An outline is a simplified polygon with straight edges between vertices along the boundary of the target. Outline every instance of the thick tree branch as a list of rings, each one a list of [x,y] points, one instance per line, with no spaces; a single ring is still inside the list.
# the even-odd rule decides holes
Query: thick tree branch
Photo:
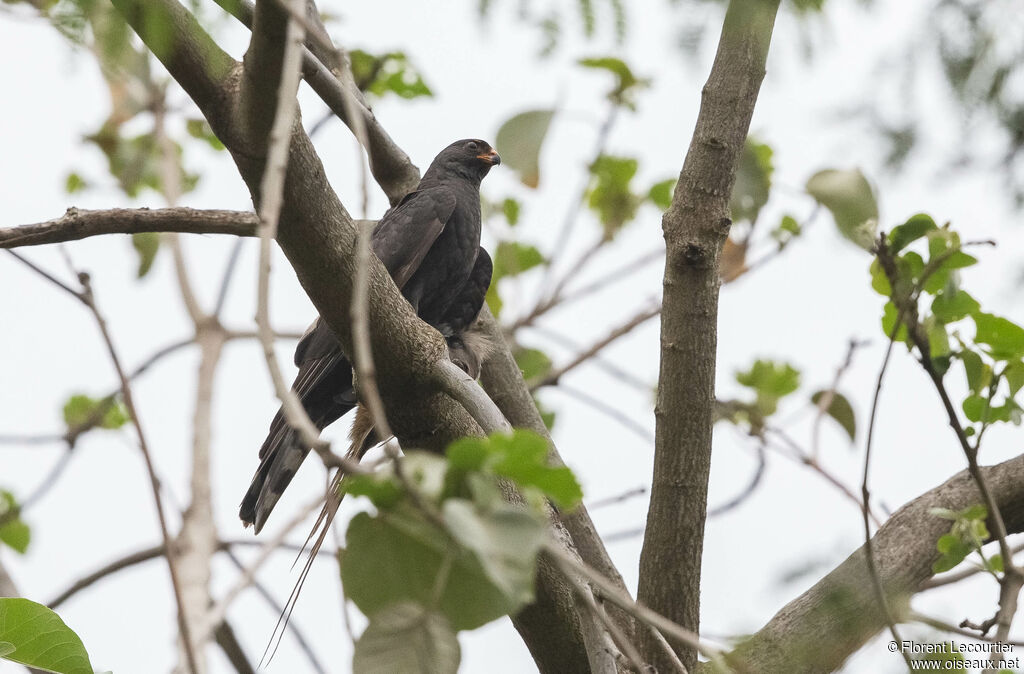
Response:
[[[743,147],[763,76],[778,0],[732,0],[728,7],[715,61],[705,87],[696,126],[670,207],[662,220],[666,249],[661,337],[661,363],[656,408],[656,446],[650,506],[640,562],[639,601],[694,633],[699,631],[700,576],[715,400],[714,394],[720,254],[730,226],[729,205],[739,155]],[[672,665],[662,654],[652,636],[641,632],[641,652],[660,670],[668,670]],[[676,650],[688,670],[696,665],[696,650],[685,646]]]
[[[147,232],[172,232],[206,234],[228,234],[238,236],[253,236],[257,234],[258,220],[255,214],[247,211],[217,210],[200,210],[189,208],[81,210],[76,208],[69,208],[63,216],[44,222],[0,229],[0,248],[12,248],[66,242],[104,234],[131,234]]]
[[[311,42],[308,49],[304,49],[302,66],[304,79],[337,117],[344,122],[362,143],[361,134],[355,133],[360,121],[350,116],[348,98],[354,98],[358,105],[357,111],[361,116],[366,138],[366,148],[372,174],[393,205],[415,188],[420,178],[419,171],[406,154],[391,138],[373,114],[359,90],[349,77],[344,77],[347,68],[338,71],[338,64],[321,61],[313,52],[325,56],[327,52]],[[253,8],[251,2],[246,1],[217,0],[222,7],[250,29],[253,24]]]
[[[729,656],[755,672],[794,671],[833,671],[887,624],[873,593],[869,591],[871,581],[866,554],[866,546],[862,547],[805,593],[787,605],[763,628],[736,648]],[[872,543],[879,576],[892,605],[906,604],[909,596],[927,587],[926,581],[933,576],[932,565],[940,557],[935,545],[938,538],[949,530],[949,521],[930,514],[930,509],[937,507],[959,510],[982,502],[982,496],[970,472],[966,470],[900,508],[874,535]],[[1010,533],[1024,532],[1024,455],[1000,464],[980,469]]]

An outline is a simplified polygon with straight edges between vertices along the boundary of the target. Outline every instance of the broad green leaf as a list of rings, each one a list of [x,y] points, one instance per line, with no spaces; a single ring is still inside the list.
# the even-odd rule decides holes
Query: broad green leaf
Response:
[[[1001,554],[997,553],[986,560],[986,566],[988,570],[994,573],[1000,574],[1004,572],[1004,566]]]
[[[944,534],[938,539],[936,547],[941,555],[940,559],[933,563],[933,573],[941,573],[952,569],[962,562],[973,550],[972,546],[962,540],[958,536],[951,534]]]
[[[107,399],[95,399],[83,394],[76,394],[71,396],[63,407],[63,418],[68,429],[77,429],[91,423],[100,428],[113,430],[120,428],[130,420],[126,407],[120,401]]]
[[[1014,362],[1009,363],[1002,373],[1009,386],[1011,396],[1015,396],[1024,386],[1024,361],[1019,360]]]
[[[0,541],[21,554],[26,552],[31,539],[31,532],[29,526],[19,517],[19,506],[13,494],[5,490],[0,490],[0,529]]]
[[[540,183],[539,157],[541,148],[555,113],[555,110],[533,110],[517,114],[508,120],[498,129],[495,146],[501,157],[504,164],[517,171],[523,184],[535,189]]]
[[[82,641],[61,619],[58,615],[43,605],[21,598],[0,598],[0,641],[13,645],[14,650],[2,655],[3,658],[26,666],[60,674],[93,674],[93,669]]]
[[[603,226],[605,239],[610,241],[626,223],[634,219],[642,199],[633,193],[630,184],[638,169],[637,159],[604,155],[600,155],[590,167],[592,178],[587,200],[588,205],[598,216]]]
[[[145,187],[164,194],[163,177],[165,173],[162,164],[167,160],[154,134],[150,133],[132,137],[124,137],[118,125],[108,122],[96,133],[85,138],[96,145],[106,155],[110,173],[117,179],[122,190],[130,197],[137,197]],[[182,149],[180,145],[173,143],[174,152],[170,160],[174,162],[182,192],[192,191],[198,182],[198,176],[185,171],[182,165]]]
[[[615,75],[616,83],[608,95],[608,99],[617,105],[622,105],[631,109],[635,109],[635,96],[636,92],[650,85],[650,80],[645,78],[637,78],[627,64],[619,58],[611,57],[595,57],[582,59],[578,62],[582,67],[605,70]]]
[[[757,396],[757,407],[762,415],[768,416],[776,412],[778,401],[783,397],[797,390],[800,379],[800,372],[787,363],[783,363],[758,359],[747,372],[737,372],[735,376],[737,382],[754,390]]]
[[[991,380],[991,369],[988,365],[984,363],[980,355],[973,351],[966,350],[959,353],[959,356],[964,365],[969,389],[975,393],[979,393],[988,386]]]
[[[935,317],[943,323],[951,323],[962,319],[980,310],[980,305],[968,292],[961,290],[957,290],[953,293],[941,292],[936,295],[931,306],[931,310]]]
[[[450,623],[439,613],[425,609],[422,605],[411,602],[401,602],[383,608],[370,616],[369,624],[356,643],[353,654],[352,669],[357,674],[391,674],[402,672],[425,674],[456,674],[461,658],[459,643]]]
[[[455,498],[444,501],[442,508],[443,518],[453,537],[465,548],[473,551],[488,577],[507,596],[522,605],[532,602],[537,554],[547,534],[546,519],[524,508],[507,505],[486,510],[479,509],[470,501]]]
[[[519,275],[544,263],[545,259],[543,255],[535,246],[512,241],[501,241],[495,249],[493,259],[492,288],[498,280],[506,277]]]
[[[391,92],[405,99],[434,96],[420,74],[412,65],[406,54],[400,51],[392,52],[381,55],[373,55],[363,50],[356,49],[348,51],[354,81],[361,90],[380,97]]]
[[[896,324],[897,318],[899,318],[899,313],[893,302],[889,301],[885,305],[883,310],[882,325],[883,332],[887,338],[894,338],[894,341],[903,342],[907,341],[907,326],[902,321],[897,331]],[[896,331],[894,337],[894,329]]]
[[[384,474],[381,470],[367,475],[347,475],[341,484],[345,493],[354,496],[366,496],[377,508],[387,510],[392,508],[404,498],[404,491],[393,476]]]
[[[890,233],[888,239],[890,253],[897,253],[914,241],[924,236],[930,231],[937,229],[937,225],[931,217],[924,213],[914,215],[903,224],[896,227]]]
[[[843,170],[827,169],[817,173],[808,180],[806,187],[807,192],[831,212],[842,235],[864,249],[869,251],[873,248],[878,218],[878,208],[873,190],[860,169]]]
[[[137,271],[137,278],[143,278],[150,270],[154,261],[160,245],[160,234],[155,232],[144,232],[132,234],[132,244],[138,255],[139,259]]]
[[[846,397],[837,392],[833,392],[831,401],[825,412],[835,420],[846,431],[852,443],[855,439],[856,431],[856,422],[854,410]],[[826,391],[817,391],[811,397],[812,404],[819,405],[822,399],[827,393]]]
[[[980,395],[976,394],[971,394],[962,401],[962,408],[968,420],[972,422],[980,422],[986,414],[986,409],[990,407],[988,400]],[[988,421],[993,420],[989,417]]]
[[[529,381],[543,376],[549,372],[552,366],[552,361],[543,351],[532,348],[520,348],[515,351],[515,359],[518,366],[521,371],[524,380]]]
[[[892,289],[888,278],[877,257],[872,262],[870,268],[870,273],[872,278],[871,287],[878,293],[883,296],[888,297],[892,296]]]
[[[399,506],[396,510],[373,517],[366,513],[357,514],[350,522],[346,537],[346,550],[341,568],[341,574],[346,593],[365,615],[371,616],[395,602],[410,601],[429,606],[433,602],[440,582],[440,598],[438,609],[456,629],[473,629],[509,613],[517,608],[517,603],[491,582],[474,555],[461,549],[447,535],[410,508]],[[449,566],[445,559],[450,559],[450,569],[444,578],[439,578],[442,568]]]
[[[755,224],[760,211],[769,199],[773,169],[772,160],[773,151],[770,146],[757,142],[753,137],[748,137],[739,157],[736,178],[730,202],[731,217],[734,222],[748,221]]]
[[[648,192],[647,198],[656,206],[663,211],[667,210],[670,206],[677,181],[674,177],[652,185]]]
[[[1024,355],[1024,329],[1007,319],[984,313],[978,312],[973,316],[977,329],[974,342],[990,345],[993,357],[999,360],[1019,358]]]
[[[566,466],[550,466],[548,462],[548,441],[533,432],[515,428],[511,434],[495,433],[489,436],[488,441],[493,449],[495,458],[492,468],[495,474],[512,480],[522,487],[536,487],[562,509],[572,508],[582,500],[582,491],[572,472]]]

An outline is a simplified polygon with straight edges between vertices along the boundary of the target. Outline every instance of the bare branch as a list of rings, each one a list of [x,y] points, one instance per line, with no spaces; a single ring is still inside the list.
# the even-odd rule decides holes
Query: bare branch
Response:
[[[655,407],[656,441],[650,504],[640,562],[638,601],[691,631],[699,633],[701,569],[715,407],[715,376],[721,252],[731,224],[729,202],[735,181],[738,159],[746,139],[763,76],[779,0],[731,0],[728,4],[715,61],[703,90],[700,112],[671,203],[662,220],[666,248],[658,393]],[[641,633],[641,650],[659,670],[670,666],[652,639]],[[696,667],[696,651],[690,646],[675,650],[689,670]]]
[[[173,232],[207,234],[229,234],[237,236],[257,236],[258,219],[254,213],[243,211],[219,210],[200,210],[180,207],[157,209],[140,208],[135,209],[82,210],[70,207],[62,217],[44,222],[0,229],[0,249],[49,244],[83,239],[88,237],[107,234],[130,234],[150,232]]]
[[[563,375],[589,360],[610,344],[661,313],[662,308],[660,304],[655,304],[650,307],[641,311],[624,323],[610,331],[608,335],[593,344],[575,357],[568,363],[551,371],[535,380],[528,383],[532,391],[544,386],[556,384]]]
[[[873,593],[863,590],[872,583],[867,563],[866,548],[863,546],[801,596],[793,600],[758,632],[732,651],[750,671],[833,671],[880,630],[885,628],[886,620]],[[873,535],[872,544],[879,577],[890,601],[905,605],[906,598],[922,589],[933,574],[932,565],[939,556],[935,543],[948,529],[949,522],[930,514],[932,507],[962,509],[979,502],[980,492],[970,472],[965,470],[902,507]],[[992,495],[1006,516],[1007,530],[1016,533],[1024,531],[1024,455],[999,464],[981,468]]]

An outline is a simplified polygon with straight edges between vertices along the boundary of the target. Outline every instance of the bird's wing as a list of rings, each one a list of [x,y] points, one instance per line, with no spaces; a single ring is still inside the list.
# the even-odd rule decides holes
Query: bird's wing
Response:
[[[460,289],[458,294],[445,311],[444,315],[437,328],[446,338],[463,333],[476,319],[479,314],[491,282],[493,266],[491,259],[486,250],[480,248],[473,268],[469,277]]]
[[[372,235],[372,250],[384,264],[400,290],[417,270],[454,211],[456,202],[455,194],[443,186],[438,186],[411,192],[393,209],[384,215]]]

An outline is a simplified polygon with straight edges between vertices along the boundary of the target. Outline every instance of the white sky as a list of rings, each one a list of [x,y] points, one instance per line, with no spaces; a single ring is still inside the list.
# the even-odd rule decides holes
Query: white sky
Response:
[[[775,148],[776,192],[761,219],[767,228],[786,212],[803,219],[813,206],[798,190],[818,168],[860,166],[875,182],[886,229],[921,210],[953,223],[967,238],[995,238],[1000,247],[981,252],[982,264],[964,273],[964,285],[988,310],[1024,321],[1018,288],[1021,230],[995,172],[936,179],[962,138],[931,61],[914,97],[929,102],[929,146],[899,179],[882,176],[881,149],[864,124],[843,113],[855,104],[893,105],[903,91],[875,86],[875,67],[882,55],[897,53],[922,17],[917,3],[878,0],[869,14],[858,3],[834,1],[825,21],[814,19],[802,28],[790,13],[781,13],[752,132]],[[470,1],[441,9],[433,3],[323,3],[320,8],[343,18],[332,33],[346,47],[408,50],[438,96],[409,103],[386,98],[375,107],[380,120],[422,169],[447,142],[462,137],[492,138],[502,121],[520,110],[557,105],[560,111],[544,149],[541,190],[531,194],[506,170],[494,170],[483,186],[488,197],[520,196],[526,203],[517,235],[527,242],[550,246],[577,191],[601,115],[608,77],[573,67],[576,58],[615,52],[605,34],[589,45],[579,39],[570,2],[563,47],[548,61],[535,60],[539,37],[500,9],[482,26]],[[878,325],[882,302],[868,287],[868,256],[840,238],[825,215],[785,255],[722,291],[719,336],[719,396],[739,394],[732,375],[759,356],[789,361],[803,370],[803,387],[779,413],[802,444],[810,441],[807,395],[829,385],[850,337],[871,338],[842,382],[854,405],[861,433],[854,448],[828,423],[823,433],[822,461],[846,483],[858,485],[867,415],[884,343]],[[0,190],[5,226],[50,219],[71,205],[96,208],[130,204],[110,186],[100,154],[80,141],[107,116],[107,91],[89,55],[71,53],[47,23],[0,17],[0,90],[7,93],[0,111]],[[740,508],[707,523],[702,623],[708,636],[750,633],[862,543],[859,510],[814,474],[771,453],[764,483]],[[0,554],[25,596],[45,603],[74,579],[116,557],[157,542],[159,535],[142,461],[127,431],[84,436],[58,486],[25,515],[34,533],[29,555]],[[0,257],[0,428],[0,433],[59,432],[61,404],[74,391],[102,395],[114,388],[114,376],[90,318],[80,306],[8,258]],[[711,28],[701,61],[695,64],[670,48],[683,14],[661,0],[629,3],[630,31],[624,54],[636,73],[654,79],[636,114],[623,116],[611,136],[608,151],[641,158],[638,188],[679,173],[718,29]],[[59,613],[82,637],[97,668],[123,672],[168,670],[173,660],[173,607],[164,564],[150,561],[75,596]],[[891,509],[960,471],[964,463],[928,382],[911,359],[897,352],[883,395],[871,489]],[[135,256],[124,236],[78,242],[68,246],[77,264],[88,271],[123,356],[130,366],[189,332],[165,251],[148,279],[134,281]],[[214,405],[214,496],[221,537],[246,537],[235,515],[276,402],[255,344],[235,342],[224,353]],[[650,483],[652,445],[556,389],[541,396],[560,415],[554,433],[562,455],[577,472],[591,500]],[[174,354],[138,381],[135,390],[160,472],[177,507],[186,501],[196,353]],[[548,316],[543,325],[588,345],[661,291],[656,265],[613,290]],[[351,646],[342,634],[336,565],[317,563],[294,617],[331,671],[347,671]],[[530,656],[506,619],[461,636],[464,672],[531,672]],[[243,209],[252,205],[227,156],[194,149],[187,166],[205,173],[200,187],[182,205]],[[747,483],[755,462],[751,444],[727,426],[716,429],[710,506],[727,501]],[[959,590],[918,597],[915,607],[954,622],[991,616],[998,593],[994,583],[981,580]],[[352,139],[336,121],[315,138],[330,178],[351,212],[360,214]],[[598,395],[653,431],[652,400],[591,366],[565,377],[569,385]],[[1,447],[0,485],[22,498],[42,479],[62,449]],[[285,330],[305,327],[314,313],[282,256],[277,255],[272,300],[274,323]],[[210,307],[231,241],[210,235],[185,240],[200,297]],[[652,322],[611,346],[605,355],[654,384],[657,372],[657,324]],[[252,591],[236,602],[229,616],[249,654],[260,654],[277,618]],[[661,243],[658,213],[646,206],[615,248],[584,276],[598,279],[601,264],[619,264]],[[250,326],[254,309],[256,245],[246,245],[226,315],[229,327]],[[643,526],[647,499],[638,498],[591,513],[604,535]],[[321,487],[322,470],[311,461],[293,483],[266,535]],[[847,663],[848,672],[899,671],[900,661],[877,642]],[[992,429],[982,459],[993,463],[1019,452],[1020,430]],[[635,589],[639,536],[608,544],[627,582]],[[296,577],[281,554],[259,577],[283,601]],[[307,664],[288,636],[271,667],[275,672],[307,671]],[[70,197],[63,192],[63,178],[71,169],[97,179],[102,188]],[[535,278],[505,290],[508,311],[526,308],[537,293]],[[573,353],[525,331],[523,342],[547,348],[557,365]],[[56,248],[27,250],[45,268],[64,273]],[[598,230],[586,215],[577,225],[573,249],[583,249]],[[223,558],[215,563],[215,592],[232,585],[235,571]],[[324,107],[307,93],[302,98],[307,125],[319,119]],[[231,671],[219,650],[210,648],[213,672]],[[240,57],[245,33],[232,27],[230,47]],[[792,570],[813,565],[815,570],[790,582],[781,578]],[[368,215],[378,217],[387,204],[376,193]],[[290,366],[292,343],[280,343],[279,356]],[[811,35],[813,57],[802,56],[803,34]],[[718,6],[701,6],[696,11],[718,20]],[[342,439],[346,426],[337,424],[328,437]],[[136,205],[162,205],[149,194]]]

